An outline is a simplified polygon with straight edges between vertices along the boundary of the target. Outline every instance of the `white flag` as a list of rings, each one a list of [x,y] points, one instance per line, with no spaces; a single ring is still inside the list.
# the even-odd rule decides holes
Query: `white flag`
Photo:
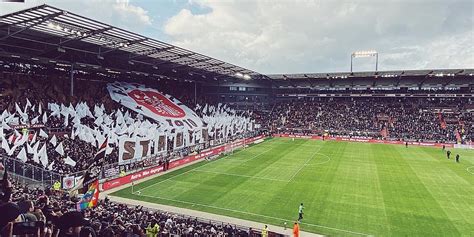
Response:
[[[2,128],[7,130],[11,130],[11,128],[6,122],[2,122]]]
[[[37,137],[37,133],[35,132],[31,141],[29,142],[32,144],[36,142]]]
[[[56,146],[57,142],[57,139],[55,135],[54,134],[50,141],[50,143],[54,146]]]
[[[15,103],[16,112],[20,115],[24,114],[23,113],[21,109],[18,104],[19,103]]]
[[[75,161],[68,156],[64,159],[65,164],[67,164],[73,167],[75,167],[76,163]]]
[[[22,134],[24,135],[19,135],[21,136],[17,137],[21,139],[16,139],[15,143],[16,141],[15,145],[20,146],[21,146],[25,143],[26,143],[29,137],[29,134]]]
[[[26,102],[27,100],[26,104],[24,112],[25,111],[26,112],[28,107],[31,107],[32,105],[27,97]]]
[[[25,150],[25,149],[23,146],[21,150],[16,157],[24,163],[27,161],[27,156]]]
[[[38,123],[39,117],[40,116],[37,116],[31,120],[31,123],[34,124]]]
[[[62,142],[60,143],[59,144],[56,148],[55,151],[62,156],[64,156],[64,151],[63,147]]]
[[[6,151],[4,152],[9,153],[10,149],[10,148],[9,146],[6,138],[3,138],[2,141],[2,148]]]
[[[46,168],[49,162],[48,159],[48,157],[46,149],[46,143],[45,143],[40,150],[39,154],[40,158],[39,159],[44,168]]]
[[[44,112],[42,119],[43,124],[46,124],[47,122],[48,116],[47,118],[47,113],[45,110],[45,114]]]
[[[40,144],[39,140],[33,147],[33,161],[38,164],[40,163],[39,158],[39,153],[38,148]]]
[[[68,127],[69,123],[69,114],[66,114],[64,120],[64,126],[67,127]]]
[[[7,118],[9,115],[8,111],[6,110],[4,110],[0,116],[0,121],[3,121],[3,119]]]
[[[61,109],[59,105],[55,103],[50,103],[49,102],[48,107],[52,112],[50,116],[55,116],[59,117],[60,115]]]
[[[46,168],[51,171],[53,168],[53,166],[55,162],[54,161]]]
[[[26,149],[28,154],[34,154],[33,147],[28,143],[26,144],[27,148],[28,149]]]
[[[42,130],[44,129],[40,129],[40,134],[39,132],[40,137],[47,138],[48,138],[48,135]]]
[[[17,145],[14,145],[7,153],[8,156],[12,156],[17,147]]]

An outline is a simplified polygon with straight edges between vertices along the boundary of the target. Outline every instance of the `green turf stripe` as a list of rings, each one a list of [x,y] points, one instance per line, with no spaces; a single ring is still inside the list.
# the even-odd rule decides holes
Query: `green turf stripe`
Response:
[[[419,178],[450,220],[462,234],[474,230],[474,177],[468,177],[471,175],[464,171],[466,166],[451,159],[447,159],[441,149],[428,149],[420,147],[416,150],[419,150],[428,157],[439,162],[432,162],[427,160],[422,164],[417,165],[409,163],[411,167],[417,174]],[[470,211],[466,212],[466,207],[472,207]]]
[[[437,236],[460,235],[457,229],[452,223],[438,204],[435,199],[417,175],[415,170],[410,168],[410,163],[416,163],[419,165],[425,163],[413,159],[413,156],[406,152],[406,148],[398,146],[377,145],[373,145],[373,150],[379,157],[375,160],[379,171],[379,177],[383,184],[382,189],[386,211],[390,222],[392,234],[396,236],[406,236],[410,235],[423,236]],[[413,146],[408,149],[418,149]]]

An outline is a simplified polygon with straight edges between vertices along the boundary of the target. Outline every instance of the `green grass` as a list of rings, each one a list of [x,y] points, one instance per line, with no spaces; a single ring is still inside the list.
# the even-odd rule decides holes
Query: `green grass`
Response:
[[[474,150],[453,150],[453,154],[461,154],[461,163],[446,159],[443,151],[439,148],[417,147],[411,146],[355,143],[275,138],[211,162],[203,161],[136,185],[132,195],[131,188],[126,188],[111,194],[117,196],[192,209],[282,226],[285,221],[290,225],[296,219],[299,203],[303,202],[305,207],[305,215],[301,225],[301,230],[332,236],[359,236],[364,234],[378,236],[474,236],[474,168],[467,170],[468,167],[474,166]],[[140,189],[140,196],[135,192]]]

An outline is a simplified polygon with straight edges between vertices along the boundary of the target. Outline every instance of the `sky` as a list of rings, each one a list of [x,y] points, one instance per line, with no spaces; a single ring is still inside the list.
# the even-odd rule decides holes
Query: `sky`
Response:
[[[379,70],[441,69],[456,68],[474,68],[474,1],[465,0],[303,0],[82,0],[25,0],[25,3],[0,3],[0,15],[45,3],[66,10],[200,53],[265,74],[284,73],[345,72],[350,70],[350,56],[353,51],[376,50],[379,54]],[[375,67],[375,58],[354,58],[354,71],[373,71]]]

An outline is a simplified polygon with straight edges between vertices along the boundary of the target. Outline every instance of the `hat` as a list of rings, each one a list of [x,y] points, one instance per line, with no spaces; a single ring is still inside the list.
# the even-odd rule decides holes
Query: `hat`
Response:
[[[61,216],[58,220],[58,228],[62,230],[65,230],[71,227],[78,227],[87,225],[90,223],[86,220],[85,220],[81,212],[75,211],[70,211],[72,212],[68,212]]]
[[[2,228],[10,222],[13,221],[21,214],[18,205],[17,205],[13,203],[7,203],[0,205],[0,213],[2,213],[2,215],[0,215],[0,229]]]

